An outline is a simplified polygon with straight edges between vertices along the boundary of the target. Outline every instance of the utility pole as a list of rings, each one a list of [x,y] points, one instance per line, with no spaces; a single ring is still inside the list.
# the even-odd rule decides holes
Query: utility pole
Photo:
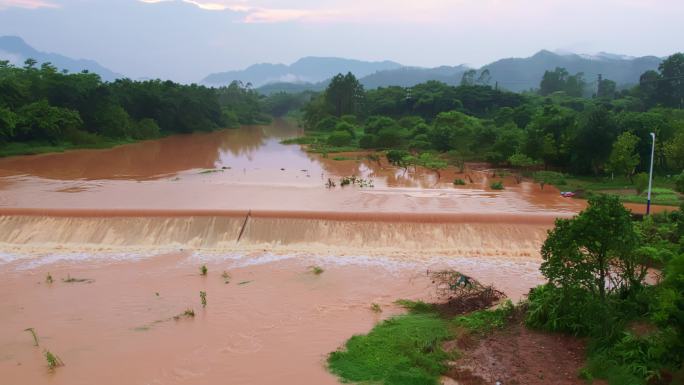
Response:
[[[647,204],[646,215],[650,215],[651,197],[652,183],[653,175],[654,153],[656,136],[654,132],[650,133],[650,134],[652,138],[652,142],[651,161],[650,167],[649,180],[647,200]]]

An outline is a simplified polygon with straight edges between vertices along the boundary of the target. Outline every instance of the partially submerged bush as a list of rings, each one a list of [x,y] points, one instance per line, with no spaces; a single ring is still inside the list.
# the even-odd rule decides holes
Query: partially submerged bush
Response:
[[[493,182],[490,184],[490,188],[493,190],[504,190],[505,188],[502,182],[500,181],[495,181],[497,182]]]
[[[47,349],[44,353],[48,366],[49,370],[53,370],[58,367],[63,366],[64,366],[64,364],[60,357],[54,354],[48,350]]]

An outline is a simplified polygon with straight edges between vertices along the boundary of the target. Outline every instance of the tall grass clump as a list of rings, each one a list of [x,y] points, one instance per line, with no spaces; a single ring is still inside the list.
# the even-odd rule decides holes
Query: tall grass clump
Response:
[[[200,274],[203,276],[206,276],[208,272],[208,269],[206,265],[202,265],[199,270],[200,270]]]
[[[23,331],[28,332],[29,332],[32,336],[34,342],[34,346],[39,346],[39,340],[34,328],[28,328]]]
[[[60,357],[56,355],[48,350],[47,349],[44,353],[48,366],[49,370],[53,370],[58,367],[63,366],[64,366],[64,364]]]

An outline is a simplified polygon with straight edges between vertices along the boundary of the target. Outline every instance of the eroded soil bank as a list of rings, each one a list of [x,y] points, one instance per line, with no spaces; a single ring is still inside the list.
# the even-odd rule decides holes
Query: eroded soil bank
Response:
[[[171,254],[141,259],[134,255],[55,254],[42,257],[29,256],[0,265],[0,378],[10,384],[209,384],[213,383],[254,384],[294,383],[301,384],[334,384],[338,381],[325,370],[326,353],[334,350],[353,334],[367,332],[377,321],[402,311],[392,304],[398,298],[433,300],[436,294],[425,273],[427,269],[446,267],[458,269],[503,289],[511,297],[518,298],[539,281],[538,263],[491,258],[435,258],[417,261],[396,258],[283,256],[264,253],[219,255]],[[51,373],[42,354],[45,348],[56,354],[66,363]],[[195,317],[172,320],[174,316],[190,308],[195,310]],[[41,347],[34,347],[31,335],[23,330],[35,327]],[[207,308],[200,306],[199,291],[207,292]],[[310,265],[320,265],[325,271],[319,275],[310,273]],[[62,282],[67,277],[89,279],[93,282]],[[210,271],[206,277],[200,275],[199,267],[205,263]],[[378,314],[370,309],[372,303],[378,303],[384,311]],[[230,274],[229,283],[221,276],[224,270]],[[53,278],[53,284],[45,283],[48,272]]]

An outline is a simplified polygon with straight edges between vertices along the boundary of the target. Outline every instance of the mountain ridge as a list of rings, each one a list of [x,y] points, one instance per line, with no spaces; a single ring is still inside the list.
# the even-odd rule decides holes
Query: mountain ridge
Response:
[[[100,75],[103,80],[108,81],[112,81],[119,78],[123,78],[123,75],[114,72],[96,62],[97,61],[86,59],[75,59],[60,54],[47,52],[38,51],[27,43],[21,37],[15,36],[0,36],[0,59],[4,60],[8,60],[15,65],[22,65],[25,60],[29,58],[35,59],[39,65],[49,62],[60,70],[67,70],[70,72],[80,72],[84,70]]]

